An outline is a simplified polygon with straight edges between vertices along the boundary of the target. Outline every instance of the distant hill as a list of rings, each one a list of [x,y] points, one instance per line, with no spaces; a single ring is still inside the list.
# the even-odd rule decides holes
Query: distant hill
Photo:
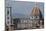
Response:
[[[24,14],[14,13],[12,16],[12,17],[19,18],[27,17],[28,16]]]

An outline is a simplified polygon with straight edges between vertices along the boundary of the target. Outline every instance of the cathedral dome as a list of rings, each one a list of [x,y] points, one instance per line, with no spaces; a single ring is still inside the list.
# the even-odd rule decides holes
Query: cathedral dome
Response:
[[[39,16],[41,11],[40,10],[38,7],[34,7],[32,10],[32,15],[35,16]]]
[[[41,19],[42,17],[42,15],[40,9],[38,7],[34,7],[32,10],[32,16],[40,16]]]

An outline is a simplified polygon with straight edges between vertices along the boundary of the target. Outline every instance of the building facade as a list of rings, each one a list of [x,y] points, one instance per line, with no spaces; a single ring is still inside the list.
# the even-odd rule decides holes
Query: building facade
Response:
[[[19,29],[32,29],[41,28],[45,27],[43,25],[44,21],[43,23],[44,20],[41,13],[40,9],[36,7],[34,7],[32,11],[32,15],[29,16],[31,17],[19,18],[14,18],[13,21],[15,22],[12,22],[16,25],[15,26],[14,28],[18,30]]]
[[[43,11],[44,5],[44,4],[39,2],[38,1],[38,5],[36,4],[37,2],[35,3],[36,2],[32,2],[22,1],[23,2],[19,1],[15,1],[9,0],[11,1],[7,0],[5,2],[5,31],[20,30],[29,29],[40,29],[44,28],[44,16],[42,14],[45,14],[43,12],[44,10]],[[21,13],[25,15],[26,13],[27,15],[25,16],[28,16],[28,17],[23,16],[25,17],[17,18],[16,19],[16,14],[15,13],[19,13],[17,14]],[[28,10],[29,12],[30,13],[27,12]],[[14,15],[14,13],[15,14],[15,18]],[[39,6],[39,8],[37,7],[38,6]],[[35,5],[36,7],[34,7]],[[25,13],[25,11],[26,11],[26,12]],[[12,17],[12,15],[13,15],[13,16]],[[42,12],[42,13],[41,13],[41,12]]]

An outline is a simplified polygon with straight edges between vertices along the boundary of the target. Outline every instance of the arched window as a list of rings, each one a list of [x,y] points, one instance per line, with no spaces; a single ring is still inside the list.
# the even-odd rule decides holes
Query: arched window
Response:
[[[9,13],[9,11],[7,11],[7,16]]]

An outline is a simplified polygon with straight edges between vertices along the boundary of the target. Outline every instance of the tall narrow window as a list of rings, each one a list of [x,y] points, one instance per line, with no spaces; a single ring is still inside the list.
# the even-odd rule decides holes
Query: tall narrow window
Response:
[[[9,13],[9,11],[7,11],[7,16]]]

